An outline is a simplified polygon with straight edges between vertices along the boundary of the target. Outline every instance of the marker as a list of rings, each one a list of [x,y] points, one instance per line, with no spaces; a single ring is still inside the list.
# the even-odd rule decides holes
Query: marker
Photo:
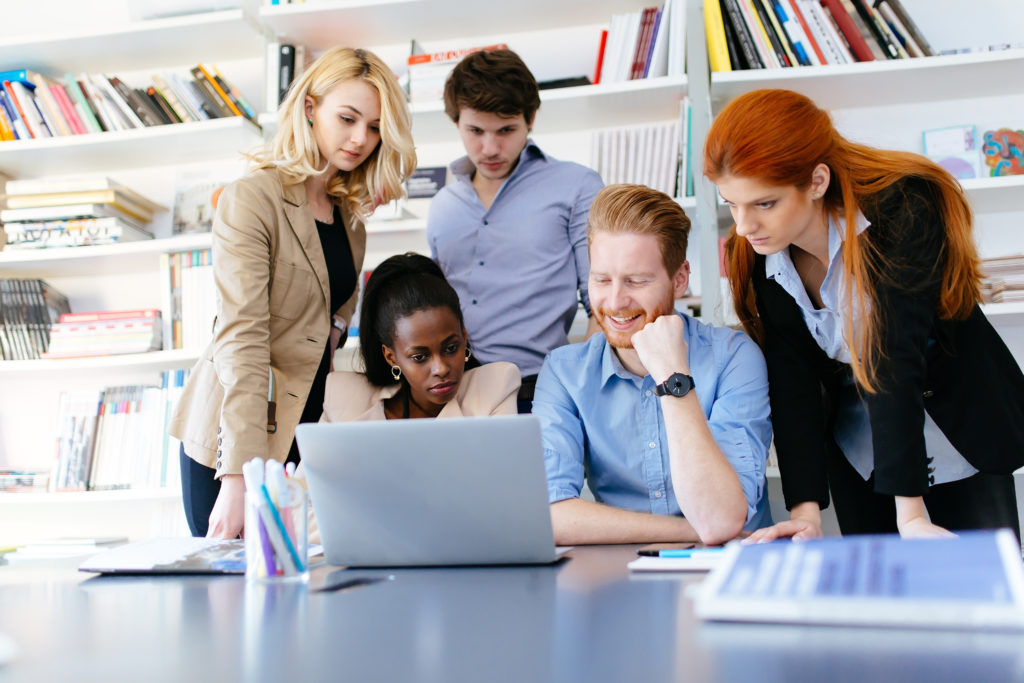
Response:
[[[645,556],[651,556],[663,558],[687,558],[704,554],[720,552],[726,549],[723,547],[713,547],[709,548],[679,549],[647,550],[637,550],[638,555]]]

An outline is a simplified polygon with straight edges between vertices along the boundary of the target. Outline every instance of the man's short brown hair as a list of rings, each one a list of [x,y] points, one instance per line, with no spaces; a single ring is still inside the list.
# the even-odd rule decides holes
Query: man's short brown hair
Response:
[[[454,123],[458,123],[460,110],[465,108],[506,117],[514,117],[522,113],[528,125],[532,125],[534,115],[540,105],[539,89],[535,78],[518,55],[510,49],[479,51],[468,55],[457,64],[446,80],[444,91],[445,111]]]
[[[686,259],[690,221],[680,205],[666,194],[643,185],[625,184],[615,184],[604,187],[596,196],[590,208],[586,232],[589,245],[597,232],[648,234],[657,237],[663,261],[669,276],[673,276]]]

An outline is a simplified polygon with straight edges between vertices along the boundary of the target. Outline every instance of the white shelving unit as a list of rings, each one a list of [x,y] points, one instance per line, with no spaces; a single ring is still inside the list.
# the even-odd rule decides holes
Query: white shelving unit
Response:
[[[167,165],[218,160],[258,146],[263,141],[259,127],[240,116],[201,121],[63,137],[10,141],[0,144],[0,172],[14,176],[31,176],[101,172],[108,168],[152,167],[155,161]]]

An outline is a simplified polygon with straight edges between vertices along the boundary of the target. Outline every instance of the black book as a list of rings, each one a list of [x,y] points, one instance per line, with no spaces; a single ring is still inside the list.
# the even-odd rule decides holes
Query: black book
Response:
[[[900,59],[901,57],[897,48],[890,41],[884,31],[879,27],[873,14],[870,10],[869,5],[863,0],[851,0],[857,12],[868,27],[872,35],[885,54],[890,59]]]
[[[160,125],[160,119],[151,112],[139,101],[137,93],[126,85],[116,77],[106,77],[100,76],[108,81],[122,101],[123,100],[145,126],[149,126]]]
[[[157,110],[162,116],[166,123],[180,123],[181,121],[177,114],[167,101],[155,87],[150,86],[146,89],[145,94]]]
[[[875,0],[874,4],[875,8],[884,3],[890,9],[903,25],[907,32],[911,33],[911,37],[923,53],[927,56],[931,56],[935,54],[932,48],[911,17],[906,11],[899,0]]]
[[[586,85],[590,85],[591,81],[589,77],[585,76],[577,76],[575,77],[570,77],[538,82],[538,87],[540,90],[553,89]]]
[[[719,0],[721,7],[721,11],[727,47],[733,70],[742,70],[751,68],[744,57],[742,52],[739,48],[739,39],[728,16],[724,0]]]
[[[780,6],[777,0],[767,0],[767,4],[775,16],[780,27],[781,31],[780,38],[788,45],[790,52],[799,65],[811,65],[812,63],[806,54],[797,48],[793,38],[787,31],[786,22],[786,18],[780,13],[785,11]],[[797,20],[793,18],[792,20],[795,24]]]
[[[201,110],[211,119],[221,118],[223,116],[220,112],[216,105],[209,101],[208,97],[202,88],[193,80],[187,80],[187,85],[192,91]]]
[[[793,65],[775,30],[770,18],[766,13],[763,3],[759,0],[753,0],[751,3],[760,19],[768,38],[773,51],[780,64],[785,67]]]
[[[295,46],[288,44],[281,44],[279,54],[278,103],[282,102],[286,96],[289,88],[295,75],[296,61]]]
[[[206,99],[219,113],[218,117],[230,117],[235,115],[206,77],[202,70],[197,67],[193,67],[190,71],[193,77],[194,82],[198,85],[199,90],[204,93]]]
[[[727,16],[722,17],[730,22],[738,39],[739,48],[743,55],[744,59],[751,69],[760,69],[766,67],[757,51],[754,40],[740,10],[737,0],[723,0],[723,5],[727,10]]]

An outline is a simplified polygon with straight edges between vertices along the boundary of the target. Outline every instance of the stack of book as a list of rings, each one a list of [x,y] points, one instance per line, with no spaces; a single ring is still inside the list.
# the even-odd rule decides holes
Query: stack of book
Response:
[[[601,33],[594,83],[623,81],[668,76],[682,76],[685,71],[685,36],[686,0],[668,0],[660,7],[648,7],[638,11],[615,14],[611,17],[608,29]]]
[[[151,81],[132,87],[116,76],[81,73],[77,77],[69,73],[61,79],[49,77],[26,68],[0,72],[0,140],[19,140],[77,135],[107,131],[113,131],[242,115],[256,123],[256,112],[244,97],[215,67],[199,64],[189,70],[188,75],[172,73],[151,75]]]
[[[412,55],[407,58],[409,83],[409,96],[412,103],[434,102],[442,100],[444,87],[448,75],[459,61],[467,55],[483,50],[507,49],[507,44],[502,44]]]
[[[26,360],[37,359],[48,350],[50,342],[50,330],[61,314],[71,312],[67,297],[42,280],[34,279],[1,279],[0,284],[0,350],[3,360]]]
[[[712,71],[719,71],[851,63],[855,62],[930,56],[934,52],[899,0],[711,0],[704,3],[705,28]]]
[[[37,470],[6,467],[0,467],[0,492],[45,492],[48,487],[50,472],[43,470]]]
[[[1015,255],[982,259],[981,269],[983,274],[982,287],[983,298],[986,302],[995,303],[1020,302],[1024,300],[1024,253]]]
[[[164,335],[169,349],[202,349],[212,336],[214,323],[217,313],[217,296],[213,273],[211,249],[202,249],[161,255],[161,268],[165,283],[162,309],[166,311]]]
[[[53,491],[173,487],[180,481],[178,471],[178,442],[166,434],[171,414],[180,397],[187,374],[186,369],[162,372],[161,386],[122,386],[93,391],[69,391],[61,394],[58,416],[57,458],[51,477]]]
[[[140,353],[158,350],[162,347],[162,329],[161,312],[155,308],[138,310],[67,313],[61,315],[59,321],[51,328],[49,349],[42,354],[42,358],[65,358]]]
[[[6,209],[0,210],[0,221],[7,236],[6,248],[26,249],[103,244],[151,239],[152,235],[145,228],[156,212],[166,211],[165,207],[106,177],[91,176],[75,178],[48,178],[7,181],[6,186]]]

